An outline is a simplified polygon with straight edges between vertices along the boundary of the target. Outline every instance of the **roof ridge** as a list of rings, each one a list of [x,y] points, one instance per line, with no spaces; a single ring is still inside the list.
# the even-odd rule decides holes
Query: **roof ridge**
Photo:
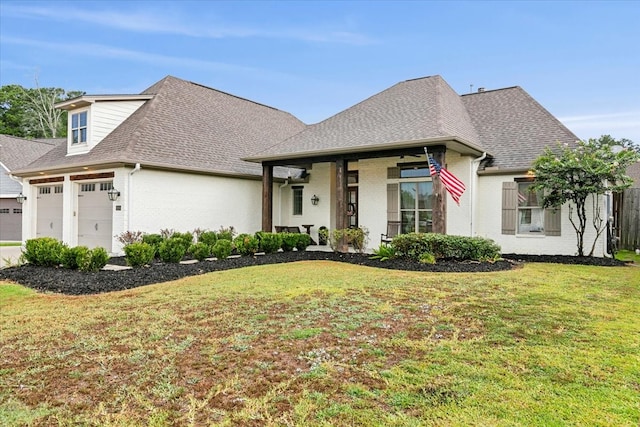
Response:
[[[479,95],[485,93],[487,93],[499,91],[512,89],[516,89],[518,88],[524,90],[518,85],[514,86],[507,87],[494,89],[473,92],[460,95],[458,96],[463,97],[461,96]]]

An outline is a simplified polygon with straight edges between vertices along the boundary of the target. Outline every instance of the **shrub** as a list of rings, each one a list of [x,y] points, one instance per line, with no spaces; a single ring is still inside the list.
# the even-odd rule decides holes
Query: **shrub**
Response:
[[[171,238],[174,239],[181,241],[186,253],[187,253],[189,249],[192,245],[194,242],[193,235],[189,232],[182,233],[178,232],[176,232],[172,234]]]
[[[227,228],[221,227],[217,233],[217,239],[220,240],[227,240],[232,242],[236,233],[234,228],[235,227],[231,226]]]
[[[365,251],[368,240],[369,231],[363,227],[359,228],[335,229],[330,233],[329,244],[334,251],[338,251],[341,241],[344,239],[348,245],[351,245],[357,252],[362,253]]]
[[[215,232],[211,231],[203,231],[198,237],[198,242],[200,242],[212,247],[216,242],[218,240]]]
[[[436,263],[436,259],[434,255],[430,253],[426,252],[422,254],[421,254],[419,258],[419,262],[425,264],[434,264]]]
[[[199,261],[202,261],[207,258],[211,256],[211,246],[207,244],[202,242],[198,242],[190,247],[189,251],[193,257]]]
[[[370,259],[377,259],[381,261],[384,261],[392,259],[396,257],[396,251],[394,247],[390,245],[380,245],[378,249],[373,251],[374,255],[371,256]]]
[[[259,246],[259,242],[257,238],[249,234],[240,234],[235,238],[233,242],[235,247],[239,254],[244,256],[249,255],[254,255],[258,250]]]
[[[25,247],[24,256],[26,261],[34,265],[43,266],[58,266],[60,263],[60,258],[66,245],[54,238],[48,237],[42,237],[40,238],[30,239],[25,242]]]
[[[296,246],[298,242],[298,235],[301,233],[292,233],[284,232],[282,233],[278,233],[281,235],[282,239],[282,243],[281,247],[285,252],[292,251]]]
[[[171,262],[175,263],[180,262],[183,258],[186,252],[185,243],[183,239],[177,238],[172,237],[163,241],[159,246],[159,253],[160,259],[164,262]]]
[[[90,262],[86,270],[81,267],[79,268],[83,271],[97,271],[101,269],[108,263],[109,259],[109,255],[105,249],[101,247],[98,247],[90,250]]]
[[[158,256],[159,247],[161,243],[166,239],[160,234],[147,234],[142,236],[142,243],[145,243],[151,245],[154,249],[154,257]]]
[[[221,239],[217,241],[212,250],[215,257],[220,260],[228,258],[231,254],[233,250],[233,246],[231,241],[226,239]]]
[[[451,259],[485,261],[498,259],[500,256],[501,248],[491,240],[485,238],[447,235],[432,233],[409,233],[394,237],[391,244],[396,251],[397,255],[411,258],[416,260],[420,260],[421,255],[426,253],[431,254],[437,259]]]
[[[298,251],[304,251],[311,243],[311,236],[305,233],[298,233],[298,238],[295,246]]]
[[[133,243],[142,241],[143,235],[144,234],[140,231],[127,231],[115,236],[118,241],[124,245],[127,245]]]
[[[60,262],[64,268],[71,269],[78,269],[81,264],[85,264],[88,265],[90,261],[89,248],[85,246],[70,247],[64,246],[62,251],[60,255]]]
[[[156,254],[156,248],[152,245],[148,243],[141,242],[139,243],[133,243],[128,245],[124,247],[126,261],[129,266],[136,267],[145,265],[150,263],[154,258]]]
[[[275,253],[281,248],[282,244],[282,237],[279,233],[261,232],[257,232],[256,235],[259,241],[260,250],[266,254]]]

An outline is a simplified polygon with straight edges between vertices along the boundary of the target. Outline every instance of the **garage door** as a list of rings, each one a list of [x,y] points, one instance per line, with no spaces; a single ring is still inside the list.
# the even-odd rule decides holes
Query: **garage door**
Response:
[[[78,245],[91,248],[102,247],[111,253],[112,237],[112,220],[113,202],[109,200],[107,192],[112,188],[112,182],[97,182],[95,183],[86,183],[80,184],[78,196]]]
[[[38,186],[36,232],[37,237],[51,237],[62,240],[63,190],[63,185],[53,185],[49,186]]]
[[[17,202],[15,198],[9,198],[5,199],[0,199],[0,241],[20,241],[22,237],[21,235],[22,223],[22,205]]]

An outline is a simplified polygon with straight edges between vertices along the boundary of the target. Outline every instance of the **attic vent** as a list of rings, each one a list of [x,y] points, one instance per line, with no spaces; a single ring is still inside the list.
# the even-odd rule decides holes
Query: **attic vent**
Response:
[[[480,87],[479,89],[478,87],[478,93],[480,93],[485,92],[485,88],[484,87]]]

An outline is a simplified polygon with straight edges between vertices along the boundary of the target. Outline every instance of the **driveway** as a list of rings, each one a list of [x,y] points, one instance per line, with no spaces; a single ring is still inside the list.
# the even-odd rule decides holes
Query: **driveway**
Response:
[[[0,268],[4,268],[13,265],[17,264],[19,258],[22,252],[22,246],[0,246]]]

